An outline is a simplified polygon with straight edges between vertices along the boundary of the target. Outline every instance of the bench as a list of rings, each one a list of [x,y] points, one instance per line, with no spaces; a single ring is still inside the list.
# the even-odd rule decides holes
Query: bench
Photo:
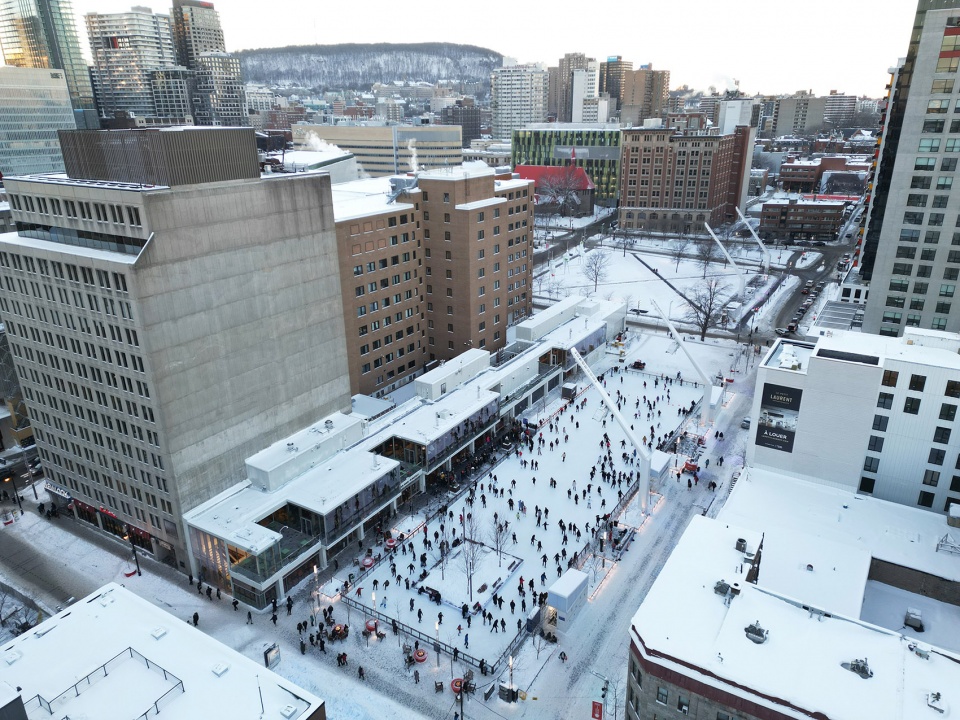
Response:
[[[444,684],[442,681],[435,681],[435,692],[437,693],[441,693],[443,692]]]

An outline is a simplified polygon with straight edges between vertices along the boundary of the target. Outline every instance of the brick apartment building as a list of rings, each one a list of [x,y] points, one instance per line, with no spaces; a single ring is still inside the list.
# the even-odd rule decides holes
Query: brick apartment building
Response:
[[[533,182],[496,174],[492,168],[461,167],[403,176],[356,181],[332,187],[352,392],[382,396],[411,381],[431,363],[452,358],[473,347],[494,351],[506,345],[506,327],[530,314],[532,299]]]
[[[760,224],[760,236],[766,239],[789,240],[806,240],[829,241],[837,239],[837,234],[843,222],[845,203],[841,201],[805,200],[793,198],[765,202],[762,208]]]
[[[791,192],[811,193],[819,191],[825,174],[830,173],[858,173],[866,176],[870,169],[870,162],[864,157],[834,156],[803,160],[795,159],[781,164],[780,171],[780,178],[784,191]]]
[[[748,186],[754,130],[740,125],[733,133],[725,135],[663,128],[631,128],[623,131],[621,165],[619,224],[621,228],[681,231],[699,229],[705,221],[715,226],[736,220],[736,207],[742,206]]]

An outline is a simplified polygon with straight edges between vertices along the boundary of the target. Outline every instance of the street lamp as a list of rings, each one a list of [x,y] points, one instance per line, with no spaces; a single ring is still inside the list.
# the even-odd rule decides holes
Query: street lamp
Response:
[[[437,666],[439,669],[440,663],[440,652],[439,629],[439,621],[435,622],[436,638],[435,652],[437,660]]]

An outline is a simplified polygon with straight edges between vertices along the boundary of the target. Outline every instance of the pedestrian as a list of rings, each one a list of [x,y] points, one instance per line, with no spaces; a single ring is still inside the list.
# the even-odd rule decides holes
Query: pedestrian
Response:
[[[248,610],[247,615],[247,619],[246,624],[251,625],[249,624],[253,624],[252,617],[252,612]]]
[[[439,611],[438,616],[438,624],[442,624],[443,617],[443,613]]]
[[[365,675],[364,670],[362,666],[358,666],[358,678],[361,680],[365,680]]]
[[[418,623],[422,623],[422,617],[423,613],[422,609],[418,609],[417,611]]]
[[[292,613],[293,602],[292,597],[288,596],[287,599],[286,603],[287,613],[289,617]]]
[[[277,623],[277,614],[275,613],[273,613],[271,619],[272,622],[276,627]]]
[[[420,675],[419,670],[415,670],[414,672],[414,676],[415,684],[419,684],[420,680]]]
[[[301,637],[300,644],[300,650],[302,655],[305,655],[306,647],[306,645],[303,639]]]
[[[234,611],[238,611],[239,600],[235,599],[234,599],[231,604],[232,604]]]
[[[409,608],[411,612],[415,609],[414,608],[415,602],[413,598],[410,598],[409,603]]]
[[[213,601],[212,600],[212,587],[208,586],[206,589],[206,594],[209,600]]]
[[[455,663],[458,659],[459,655],[459,648],[455,647],[453,653],[453,660]]]
[[[199,616],[198,612],[194,612],[192,618],[193,624],[195,627],[198,626]]]
[[[469,634],[466,634],[464,637],[465,648],[469,649]]]
[[[326,654],[325,647],[325,641],[323,635],[318,633],[318,635],[317,639],[320,650],[325,654]]]
[[[567,659],[567,654],[563,651],[562,650],[558,657],[560,658],[562,663],[565,663]]]
[[[719,466],[722,466],[724,461],[723,455],[718,458],[718,462]]]
[[[458,625],[457,629],[458,635],[458,636],[462,634],[462,625]]]

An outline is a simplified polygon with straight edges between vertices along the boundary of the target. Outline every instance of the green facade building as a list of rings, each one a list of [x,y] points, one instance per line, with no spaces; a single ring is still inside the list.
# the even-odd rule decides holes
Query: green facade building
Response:
[[[547,123],[530,125],[522,129],[513,131],[511,165],[556,166],[566,165],[573,159],[576,165],[583,168],[596,186],[596,198],[599,205],[616,206],[619,188],[621,130],[617,124],[587,124]]]

